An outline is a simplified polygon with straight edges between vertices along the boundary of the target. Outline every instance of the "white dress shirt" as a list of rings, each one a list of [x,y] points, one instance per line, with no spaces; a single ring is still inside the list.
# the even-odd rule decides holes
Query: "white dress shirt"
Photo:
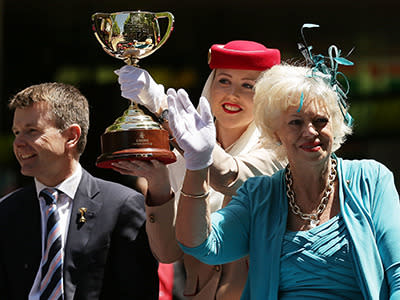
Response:
[[[58,185],[53,187],[49,187],[41,183],[35,178],[36,191],[40,206],[41,214],[42,250],[42,257],[44,252],[44,241],[46,233],[46,205],[45,200],[41,197],[39,195],[41,191],[46,188],[55,188],[61,192],[57,200],[57,208],[60,218],[60,226],[62,226],[62,249],[64,249],[65,244],[68,231],[72,207],[72,203],[82,177],[82,168],[79,163],[77,168],[73,174]],[[39,288],[41,276],[41,264],[30,292],[28,300],[40,300]]]

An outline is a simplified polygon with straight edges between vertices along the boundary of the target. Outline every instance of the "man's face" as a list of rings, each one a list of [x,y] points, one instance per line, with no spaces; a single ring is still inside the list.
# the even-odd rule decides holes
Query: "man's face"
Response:
[[[15,137],[13,147],[14,153],[21,167],[21,174],[34,177],[44,184],[51,186],[56,185],[64,179],[66,171],[69,171],[68,164],[70,160],[66,151],[66,146],[67,138],[56,126],[49,109],[49,105],[44,102],[39,102],[25,108],[17,108],[14,113],[14,117],[12,130]]]

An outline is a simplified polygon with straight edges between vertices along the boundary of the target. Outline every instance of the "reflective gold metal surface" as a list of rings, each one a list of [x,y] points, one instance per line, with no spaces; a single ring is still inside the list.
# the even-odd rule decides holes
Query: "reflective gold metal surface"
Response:
[[[92,17],[92,22],[94,34],[106,53],[118,59],[123,60],[126,64],[138,67],[139,60],[152,54],[164,44],[173,30],[174,18],[170,12],[162,12],[156,13],[144,11],[126,11],[111,13],[95,13]],[[176,161],[176,157],[170,149],[168,132],[150,117],[143,112],[132,99],[128,109],[107,128],[101,138],[102,154],[97,158],[96,165],[103,168],[112,168],[111,163],[121,160],[128,160],[139,159],[143,160],[156,159],[168,164]],[[168,22],[164,35],[161,34],[158,20],[166,18]]]

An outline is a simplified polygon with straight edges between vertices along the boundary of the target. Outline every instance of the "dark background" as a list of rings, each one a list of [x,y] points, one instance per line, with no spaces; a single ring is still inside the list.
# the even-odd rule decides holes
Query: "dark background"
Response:
[[[269,47],[281,49],[283,60],[300,60],[301,56],[297,50],[297,42],[301,42],[300,29],[303,23],[319,24],[320,28],[306,30],[307,42],[313,46],[313,52],[326,55],[329,45],[335,44],[346,54],[352,47],[356,48],[349,58],[356,65],[352,67],[344,67],[340,69],[349,79],[351,86],[350,94],[351,112],[356,121],[353,134],[338,153],[345,158],[373,158],[384,163],[394,172],[397,186],[400,186],[399,178],[400,160],[398,155],[400,143],[400,49],[398,12],[400,8],[400,2],[393,0],[371,1],[326,0],[238,1],[207,0],[203,1],[176,1],[158,0],[136,1],[117,0],[109,1],[80,0],[62,1],[54,0],[32,1],[0,0],[0,196],[24,183],[27,179],[19,175],[19,167],[12,153],[12,138],[10,131],[12,116],[7,107],[8,99],[18,91],[32,84],[51,81],[59,81],[74,84],[87,96],[91,107],[91,125],[87,148],[81,160],[82,165],[97,176],[130,184],[127,179],[110,170],[95,168],[95,161],[100,152],[100,134],[128,107],[128,101],[120,97],[119,85],[113,70],[120,68],[125,63],[106,54],[94,37],[91,27],[91,15],[96,12],[113,12],[131,10],[145,10],[154,12],[169,11],[175,15],[175,28],[166,44],[152,55],[142,60],[140,65],[149,71],[157,81],[167,87],[185,87],[196,102],[209,72],[207,64],[207,51],[213,43],[225,43],[234,39],[245,39],[257,41]]]

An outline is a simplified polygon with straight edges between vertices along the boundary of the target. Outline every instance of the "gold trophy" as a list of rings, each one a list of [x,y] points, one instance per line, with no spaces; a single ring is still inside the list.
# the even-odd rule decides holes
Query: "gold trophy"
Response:
[[[172,14],[168,12],[155,13],[143,11],[125,11],[127,12],[104,13],[96,13],[92,16],[93,32],[107,54],[122,60],[127,64],[137,66],[140,59],[150,55],[165,43],[173,29],[174,18]],[[168,132],[158,123],[144,113],[134,101],[130,100],[130,105],[121,117],[117,118],[114,123],[105,130],[101,137],[101,146],[102,154],[96,159],[96,166],[103,168],[112,168],[111,163],[123,160],[145,160],[156,159],[166,164],[176,162],[176,156],[170,149]],[[158,19],[167,18],[168,24],[166,31],[161,38]]]

